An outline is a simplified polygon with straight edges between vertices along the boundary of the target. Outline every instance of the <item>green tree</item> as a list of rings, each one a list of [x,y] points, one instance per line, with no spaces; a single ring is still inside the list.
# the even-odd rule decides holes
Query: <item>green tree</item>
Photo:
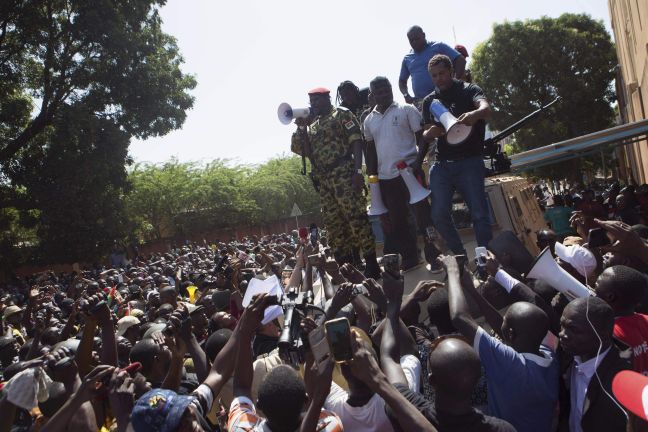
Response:
[[[0,173],[0,226],[5,230],[1,239],[4,262],[13,262],[11,246],[33,244],[43,261],[69,261],[78,257],[90,259],[107,252],[114,240],[125,234],[130,226],[125,218],[123,196],[128,190],[125,168],[130,162],[126,152],[130,139],[163,135],[181,126],[194,100],[188,92],[196,86],[195,78],[181,72],[182,58],[173,37],[162,32],[158,9],[165,4],[165,0],[123,0],[119,1],[45,0],[38,1],[6,0],[0,3]]]
[[[128,189],[125,165],[129,140],[129,135],[108,119],[98,118],[80,107],[63,106],[59,111],[50,130],[38,137],[39,145],[21,154],[20,163],[10,168],[11,186],[11,197],[4,202],[20,211],[21,227],[35,227],[38,240],[33,246],[38,246],[35,258],[47,263],[97,259],[113,245],[115,240],[124,237],[127,228],[122,198]]]
[[[226,160],[217,160],[204,166],[193,163],[179,163],[176,159],[161,165],[136,165],[128,176],[133,188],[126,198],[128,217],[134,226],[134,230],[140,239],[162,238],[172,236],[190,236],[219,228],[229,228],[249,224],[266,224],[289,216],[293,204],[297,203],[304,213],[314,213],[319,211],[319,198],[307,177],[300,175],[301,160],[296,157],[286,157],[282,156],[253,167],[233,164]]]
[[[319,212],[320,207],[319,194],[315,191],[309,178],[300,174],[302,158],[294,156],[282,156],[268,161],[256,168],[246,184],[246,192],[259,206],[259,213],[255,220],[265,224],[289,216],[292,208],[296,202],[304,214]]]
[[[182,125],[194,99],[186,92],[195,87],[195,79],[180,72],[182,60],[174,38],[162,32],[158,9],[165,0],[130,0],[112,1],[50,0],[37,1],[5,0],[0,8],[0,80],[13,99],[14,112],[19,113],[19,123],[11,121],[1,126],[0,163],[5,165],[20,151],[39,142],[33,139],[52,124],[58,111],[65,105],[81,104],[96,115],[111,120],[130,135],[142,138],[164,134]],[[34,116],[24,124],[25,94],[38,101]]]
[[[611,105],[615,96],[612,84],[617,63],[613,44],[601,21],[597,21],[584,14],[564,14],[557,18],[544,17],[533,20],[509,22],[494,25],[492,36],[474,49],[471,70],[476,83],[481,86],[495,109],[491,122],[492,128],[501,130],[560,95],[563,99],[553,110],[553,115],[546,115],[516,133],[514,149],[518,151],[526,150],[603,129],[613,125],[614,114]],[[572,177],[578,173],[572,162],[554,165],[540,170],[543,175]]]
[[[180,163],[175,158],[159,166],[137,164],[128,176],[132,185],[132,189],[126,200],[129,216],[137,225],[139,233],[145,237],[161,238],[178,230],[175,219],[179,214],[200,206],[200,203],[196,202],[197,192],[201,188],[200,179],[196,165],[192,163]]]

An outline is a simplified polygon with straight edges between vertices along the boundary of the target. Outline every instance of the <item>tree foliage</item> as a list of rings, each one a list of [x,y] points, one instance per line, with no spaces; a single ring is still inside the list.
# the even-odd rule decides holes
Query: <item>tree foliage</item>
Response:
[[[553,110],[553,114],[542,117],[515,134],[515,147],[519,152],[599,130],[612,126],[614,115],[611,105],[614,99],[613,81],[617,64],[614,46],[601,21],[597,21],[585,14],[564,14],[557,18],[544,17],[533,20],[509,22],[494,25],[492,36],[474,49],[471,70],[476,83],[482,87],[495,110],[491,123],[494,129],[501,130],[560,95],[563,99]],[[575,175],[574,164],[557,164],[542,170],[546,174],[570,176]]]
[[[115,1],[47,0],[39,1],[5,0],[0,7],[0,80],[9,97],[2,97],[2,104],[10,104],[13,115],[0,124],[0,164],[6,165],[20,151],[38,143],[33,138],[44,132],[64,105],[80,105],[98,117],[109,120],[132,136],[143,138],[164,134],[181,126],[185,118],[185,111],[192,106],[193,99],[186,91],[195,87],[195,80],[181,72],[180,67],[182,60],[173,37],[163,33],[157,8],[166,2],[162,0],[127,0]],[[27,117],[29,96],[37,102],[34,116]]]
[[[223,160],[217,160],[204,166],[193,163],[180,163],[176,159],[160,165],[136,165],[129,175],[132,190],[126,199],[129,219],[134,222],[139,239],[161,238],[171,236],[189,236],[218,228],[233,227],[248,224],[264,224],[288,217],[295,202],[306,213],[319,212],[319,196],[314,190],[308,178],[299,173],[301,160],[296,157],[278,157],[256,167],[233,164]]]
[[[0,259],[4,264],[23,259],[22,253],[27,245],[31,246],[30,257],[51,262],[69,262],[76,259],[90,260],[100,256],[132,226],[127,218],[123,200],[129,189],[125,167],[131,163],[127,150],[131,137],[145,138],[165,134],[182,125],[194,99],[188,92],[196,86],[195,78],[181,72],[182,58],[173,37],[162,32],[158,8],[165,4],[164,0],[83,1],[79,0],[2,0],[0,4],[0,227],[4,229],[0,239]]]

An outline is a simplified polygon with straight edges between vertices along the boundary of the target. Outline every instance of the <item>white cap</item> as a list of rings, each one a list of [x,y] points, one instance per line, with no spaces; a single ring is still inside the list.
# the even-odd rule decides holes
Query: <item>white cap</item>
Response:
[[[123,336],[128,329],[129,328],[135,325],[139,325],[141,321],[137,318],[132,316],[127,316],[120,318],[117,324],[118,324],[118,328],[116,334],[118,336]]]
[[[555,254],[562,260],[569,264],[581,275],[585,277],[589,276],[597,267],[597,262],[594,254],[583,246],[576,245],[566,246],[559,242],[556,242],[555,247]]]

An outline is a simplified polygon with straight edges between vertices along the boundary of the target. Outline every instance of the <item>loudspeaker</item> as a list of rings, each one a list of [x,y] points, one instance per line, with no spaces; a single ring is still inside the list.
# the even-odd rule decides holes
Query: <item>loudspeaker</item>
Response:
[[[542,280],[571,299],[593,295],[592,291],[585,286],[558,265],[552,255],[549,247],[546,247],[536,259],[530,271],[526,276],[528,278]]]
[[[368,216],[375,216],[387,213],[387,209],[383,202],[380,190],[379,181],[378,176],[369,176],[368,180],[369,184],[370,193],[371,201],[370,207],[368,211]]]
[[[446,131],[446,140],[449,145],[459,145],[468,138],[472,130],[472,127],[458,123],[457,120],[439,100],[434,99],[430,105],[430,112],[436,120],[437,122],[441,123]]]
[[[408,189],[410,196],[409,204],[414,204],[426,198],[430,195],[431,191],[423,187],[418,181],[412,172],[412,171],[403,160],[396,165],[399,170],[399,172],[405,183]]]
[[[294,118],[307,118],[310,114],[310,108],[293,108],[287,103],[281,103],[278,108],[277,113],[280,122],[285,125],[289,124]]]

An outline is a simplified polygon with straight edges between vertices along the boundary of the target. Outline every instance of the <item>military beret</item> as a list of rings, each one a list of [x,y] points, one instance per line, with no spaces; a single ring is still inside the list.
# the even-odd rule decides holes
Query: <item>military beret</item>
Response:
[[[321,95],[330,94],[330,90],[326,88],[322,87],[318,87],[313,89],[308,92],[308,95]]]

